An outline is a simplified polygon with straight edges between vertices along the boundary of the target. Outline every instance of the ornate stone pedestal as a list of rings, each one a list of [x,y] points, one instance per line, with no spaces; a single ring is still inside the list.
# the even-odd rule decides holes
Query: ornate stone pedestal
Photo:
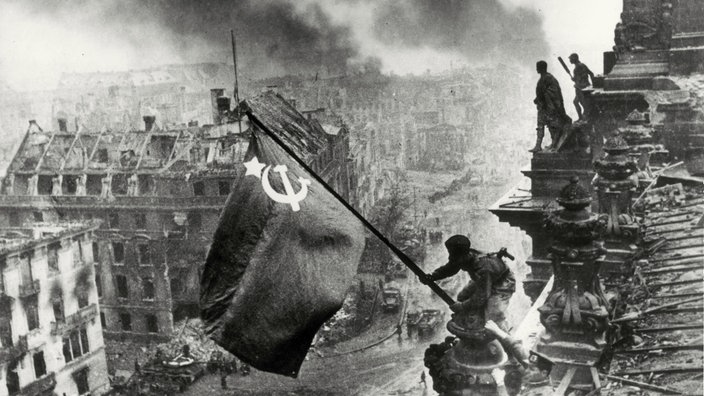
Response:
[[[506,369],[506,376],[504,381],[509,392],[514,395],[520,390],[520,374],[515,363],[511,364],[508,356],[493,334],[484,329],[485,322],[483,312],[472,311],[467,313],[455,314],[447,326],[448,331],[458,337],[448,337],[443,343],[430,345],[425,354],[425,363],[433,380],[433,386],[435,391],[444,396],[487,395],[497,395],[497,385],[491,374],[492,370],[499,368]],[[515,366],[513,370],[508,366]]]
[[[608,138],[604,146],[606,157],[595,161],[594,166],[598,174],[593,183],[598,196],[598,204],[599,212],[606,215],[608,219],[606,231],[605,246],[608,252],[604,261],[602,276],[613,277],[627,276],[632,273],[632,259],[637,250],[637,243],[639,236],[639,226],[632,215],[631,204],[639,185],[638,176],[639,170],[635,161],[628,155],[630,148],[624,139],[618,135]]]
[[[558,383],[568,370],[574,369],[571,385],[588,386],[592,383],[591,369],[601,357],[605,344],[605,333],[608,327],[608,318],[607,303],[598,278],[599,262],[605,252],[601,242],[596,241],[604,231],[607,224],[606,217],[591,213],[590,208],[591,198],[588,191],[579,185],[578,180],[572,179],[568,185],[563,188],[557,201],[564,209],[550,213],[546,220],[546,228],[553,240],[550,250],[550,254],[555,280],[551,291],[544,305],[539,308],[541,322],[546,329],[540,337],[535,349],[546,356],[556,364],[551,375]]]

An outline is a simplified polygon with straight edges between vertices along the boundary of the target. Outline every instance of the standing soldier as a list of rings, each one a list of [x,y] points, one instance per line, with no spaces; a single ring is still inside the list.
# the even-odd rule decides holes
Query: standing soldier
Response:
[[[569,57],[570,63],[574,64],[573,78],[575,90],[575,98],[573,102],[580,120],[584,119],[583,115],[587,115],[588,111],[583,90],[591,86],[590,77],[593,82],[594,74],[585,64],[580,62],[578,54],[572,53]]]
[[[556,148],[560,135],[566,125],[571,124],[571,120],[567,115],[564,108],[564,104],[560,86],[558,82],[551,74],[547,72],[547,63],[539,60],[536,64],[536,70],[541,76],[536,87],[536,98],[533,100],[537,107],[538,114],[537,119],[537,139],[534,148],[528,151],[534,152],[538,152],[542,151],[542,141],[544,137],[545,127],[547,126],[551,136],[552,142],[550,148]]]

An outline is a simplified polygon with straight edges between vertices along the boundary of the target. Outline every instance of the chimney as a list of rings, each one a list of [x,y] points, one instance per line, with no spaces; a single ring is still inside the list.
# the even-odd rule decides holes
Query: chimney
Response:
[[[218,88],[210,89],[211,93],[211,107],[213,119],[213,125],[220,125],[221,123],[220,114],[218,108],[217,98],[224,95],[224,89]]]
[[[147,115],[143,117],[145,129],[145,133],[151,131],[153,127],[155,122],[156,116],[151,115]]]
[[[43,132],[43,129],[37,124],[36,120],[29,120],[28,132],[36,133],[37,132]]]
[[[59,132],[67,132],[67,119],[65,118],[59,118],[57,119],[58,123]]]

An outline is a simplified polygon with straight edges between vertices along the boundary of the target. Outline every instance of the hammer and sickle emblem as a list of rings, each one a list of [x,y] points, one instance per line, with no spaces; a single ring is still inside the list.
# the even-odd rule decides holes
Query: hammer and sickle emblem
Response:
[[[311,181],[302,177],[298,177],[298,180],[301,186],[300,192],[295,193],[287,174],[287,167],[284,165],[278,165],[273,168],[273,171],[279,173],[281,177],[285,192],[285,194],[279,193],[273,189],[269,181],[269,172],[272,166],[268,165],[263,171],[263,173],[261,181],[264,192],[273,200],[277,202],[290,204],[293,211],[295,212],[300,210],[299,202],[301,202],[307,195],[308,191],[308,187],[311,183]]]

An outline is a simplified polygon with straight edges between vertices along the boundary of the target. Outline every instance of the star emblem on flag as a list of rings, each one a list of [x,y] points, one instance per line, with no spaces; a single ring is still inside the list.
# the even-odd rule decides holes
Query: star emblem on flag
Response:
[[[253,175],[257,177],[257,178],[261,178],[262,169],[267,165],[259,162],[255,155],[250,161],[244,163],[246,170],[245,176],[249,175]]]

